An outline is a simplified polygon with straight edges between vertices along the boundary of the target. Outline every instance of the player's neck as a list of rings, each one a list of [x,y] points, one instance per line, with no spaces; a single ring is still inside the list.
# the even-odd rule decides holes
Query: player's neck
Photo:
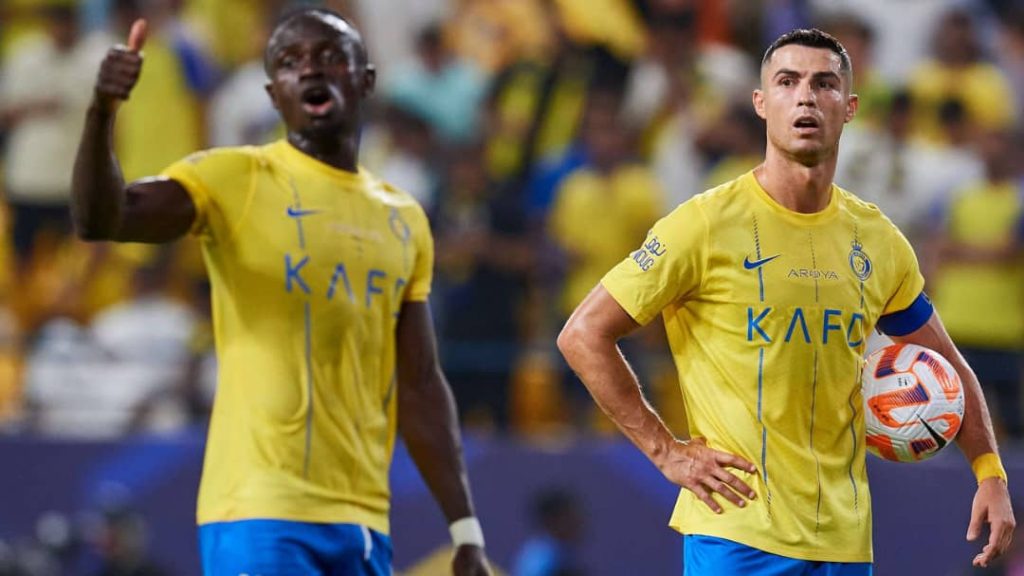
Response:
[[[358,172],[358,141],[357,136],[353,135],[334,138],[314,139],[297,132],[288,132],[288,142],[303,153],[335,168],[351,172]]]
[[[754,170],[754,175],[763,189],[780,205],[792,211],[809,214],[819,212],[827,208],[831,200],[831,192],[836,163],[834,156],[814,166],[806,166],[778,153],[772,154],[770,149],[764,163]]]

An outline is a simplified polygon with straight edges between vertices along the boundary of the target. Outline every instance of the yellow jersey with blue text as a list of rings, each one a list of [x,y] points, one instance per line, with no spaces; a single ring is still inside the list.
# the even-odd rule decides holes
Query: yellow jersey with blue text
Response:
[[[213,317],[219,374],[198,500],[198,523],[264,518],[327,523],[357,523],[388,534],[389,489],[388,474],[396,430],[396,325],[402,302],[427,300],[431,281],[433,245],[426,216],[412,197],[363,172],[341,171],[307,156],[283,140],[261,147],[229,148],[197,153],[169,167],[163,174],[181,183],[191,194],[197,214],[193,232],[200,236],[212,290]]]
[[[832,562],[871,562],[871,511],[865,461],[863,404],[860,378],[866,335],[888,314],[902,321],[898,328],[903,334],[922,325],[921,316],[907,321],[906,310],[919,311],[924,281],[909,243],[880,210],[833,185],[828,207],[815,214],[796,213],[779,205],[763,190],[752,172],[684,202],[652,228],[643,245],[605,275],[601,284],[635,321],[643,325],[662,313],[680,381],[691,438],[704,437],[711,448],[741,456],[756,465],[757,473],[729,469],[757,491],[757,498],[742,509],[720,499],[725,511],[718,516],[688,490],[682,489],[669,524],[682,533],[716,536],[789,558]]]

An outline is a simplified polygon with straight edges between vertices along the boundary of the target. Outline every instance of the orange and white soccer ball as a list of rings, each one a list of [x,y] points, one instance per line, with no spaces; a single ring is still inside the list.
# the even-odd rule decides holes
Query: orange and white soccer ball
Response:
[[[954,440],[960,428],[964,412],[964,398],[963,387],[959,376],[947,360],[935,351],[914,344],[893,344],[868,355],[862,374],[862,390],[865,403],[866,444],[870,452],[886,460],[908,462],[923,460],[931,457]]]

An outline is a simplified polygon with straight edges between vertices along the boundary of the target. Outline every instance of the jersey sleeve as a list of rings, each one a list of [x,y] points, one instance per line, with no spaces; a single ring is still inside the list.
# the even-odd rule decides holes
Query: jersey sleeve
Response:
[[[884,308],[878,324],[882,331],[889,335],[900,336],[915,331],[929,320],[932,310],[930,302],[924,295],[924,278],[920,271],[917,258],[912,247],[903,234],[893,227],[894,234],[891,242],[892,250],[891,257],[893,265],[892,270],[892,292]]]
[[[600,283],[632,318],[642,325],[648,323],[672,302],[684,298],[698,289],[704,277],[709,246],[709,223],[696,198],[684,203],[657,222],[649,232],[643,244],[605,275]]]
[[[181,184],[189,194],[194,204],[196,216],[190,233],[198,235],[211,235],[211,215],[217,208],[219,195],[226,191],[248,188],[251,182],[251,168],[253,159],[241,149],[226,148],[194,153],[166,168],[161,174]]]
[[[408,286],[404,296],[404,301],[427,301],[431,289],[434,260],[434,242],[427,217],[421,207],[417,203],[410,211],[410,225],[411,241],[415,249],[415,260]]]

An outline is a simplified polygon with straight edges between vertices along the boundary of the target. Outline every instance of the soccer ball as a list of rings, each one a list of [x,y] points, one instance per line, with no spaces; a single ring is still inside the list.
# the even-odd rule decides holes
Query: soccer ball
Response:
[[[865,402],[866,446],[871,453],[886,460],[905,462],[920,461],[931,457],[953,440],[958,432],[963,418],[965,401],[962,384],[958,374],[944,357],[933,350],[913,344],[894,344],[874,352],[867,358],[862,374],[862,391]]]

